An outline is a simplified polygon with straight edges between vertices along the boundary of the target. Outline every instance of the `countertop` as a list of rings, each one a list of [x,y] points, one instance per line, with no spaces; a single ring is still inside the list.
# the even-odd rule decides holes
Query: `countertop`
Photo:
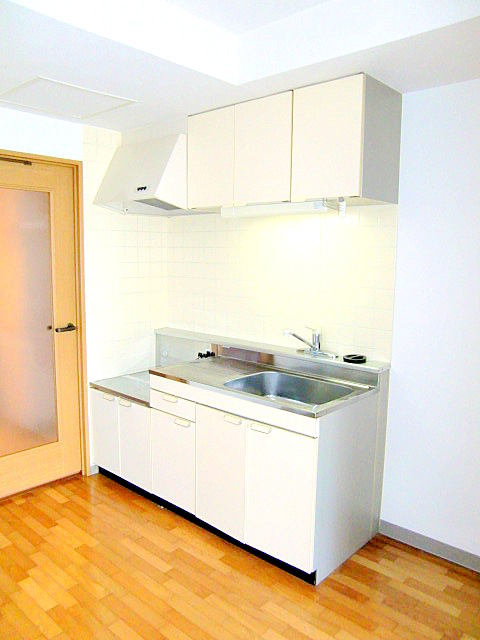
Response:
[[[165,328],[156,333],[182,338],[205,340],[209,343],[238,346],[251,350],[258,349],[264,352],[272,352],[287,358],[289,363],[296,362],[295,367],[277,367],[223,356],[199,360],[191,360],[165,366],[154,367],[149,371],[143,371],[91,382],[89,387],[150,407],[150,394],[149,373],[172,380],[195,386],[218,391],[225,394],[314,418],[356,400],[367,393],[377,392],[376,383],[372,383],[372,376],[376,379],[379,373],[389,368],[388,363],[373,362],[366,365],[351,365],[338,361],[320,360],[292,349],[267,345],[245,341],[233,341],[224,337]],[[224,383],[239,377],[263,371],[282,370],[299,375],[305,375],[353,386],[353,391],[349,396],[318,405],[311,405],[257,395],[226,388]],[[305,370],[306,365],[315,367],[315,371]]]
[[[149,371],[141,371],[120,376],[96,381],[90,383],[91,388],[130,400],[148,407],[150,406],[150,396]]]
[[[326,403],[313,405],[290,401],[286,399],[274,398],[268,396],[256,395],[226,388],[224,383],[239,377],[255,373],[267,371],[278,371],[279,369],[255,363],[220,357],[204,359],[152,368],[149,373],[174,381],[216,391],[242,399],[313,418],[316,418],[335,409],[341,405],[345,405],[355,401],[361,396],[378,392],[376,388],[364,384],[329,378],[322,376],[310,376],[315,378],[334,381],[352,388],[353,392],[347,396]],[[307,374],[291,370],[287,372],[295,375],[305,375]]]

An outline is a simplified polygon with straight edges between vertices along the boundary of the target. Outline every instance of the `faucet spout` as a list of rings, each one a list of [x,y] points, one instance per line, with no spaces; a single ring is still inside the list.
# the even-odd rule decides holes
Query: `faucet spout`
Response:
[[[320,329],[312,330],[312,341],[310,342],[294,332],[294,331],[288,328],[283,330],[283,334],[291,336],[299,340],[305,344],[309,347],[308,351],[311,355],[327,357],[331,359],[336,359],[337,355],[330,352],[322,351],[320,347]]]
[[[283,334],[285,335],[289,335],[296,338],[305,344],[312,350],[316,350],[316,348],[314,344],[301,337],[301,336],[297,334],[290,329],[284,329]]]

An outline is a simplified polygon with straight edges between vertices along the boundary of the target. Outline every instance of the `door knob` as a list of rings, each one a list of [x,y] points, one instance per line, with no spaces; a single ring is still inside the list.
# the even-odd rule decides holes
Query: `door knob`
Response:
[[[59,327],[55,329],[55,332],[61,333],[66,332],[72,331],[76,330],[76,326],[74,324],[70,323],[69,323],[64,327]]]

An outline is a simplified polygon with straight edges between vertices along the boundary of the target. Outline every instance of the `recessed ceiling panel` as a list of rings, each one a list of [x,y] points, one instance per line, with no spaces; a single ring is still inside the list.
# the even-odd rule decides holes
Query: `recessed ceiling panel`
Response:
[[[136,102],[137,101],[87,89],[43,77],[38,77],[9,90],[0,95],[0,103],[4,103],[55,115],[84,120],[96,115]]]
[[[263,26],[267,24],[313,7],[329,0],[263,0],[259,2],[255,0],[215,0],[167,0],[172,4],[235,34],[240,34]]]

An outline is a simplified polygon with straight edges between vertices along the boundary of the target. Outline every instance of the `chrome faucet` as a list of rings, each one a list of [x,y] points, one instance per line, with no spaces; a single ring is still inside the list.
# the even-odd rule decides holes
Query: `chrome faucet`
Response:
[[[322,356],[327,357],[332,359],[336,359],[337,355],[333,353],[322,351],[320,347],[320,338],[321,336],[320,329],[314,329],[310,327],[305,327],[312,331],[312,341],[310,342],[294,332],[290,329],[284,329],[283,334],[285,335],[289,335],[296,338],[308,346],[309,347],[308,351],[306,348],[304,351],[316,356]]]

